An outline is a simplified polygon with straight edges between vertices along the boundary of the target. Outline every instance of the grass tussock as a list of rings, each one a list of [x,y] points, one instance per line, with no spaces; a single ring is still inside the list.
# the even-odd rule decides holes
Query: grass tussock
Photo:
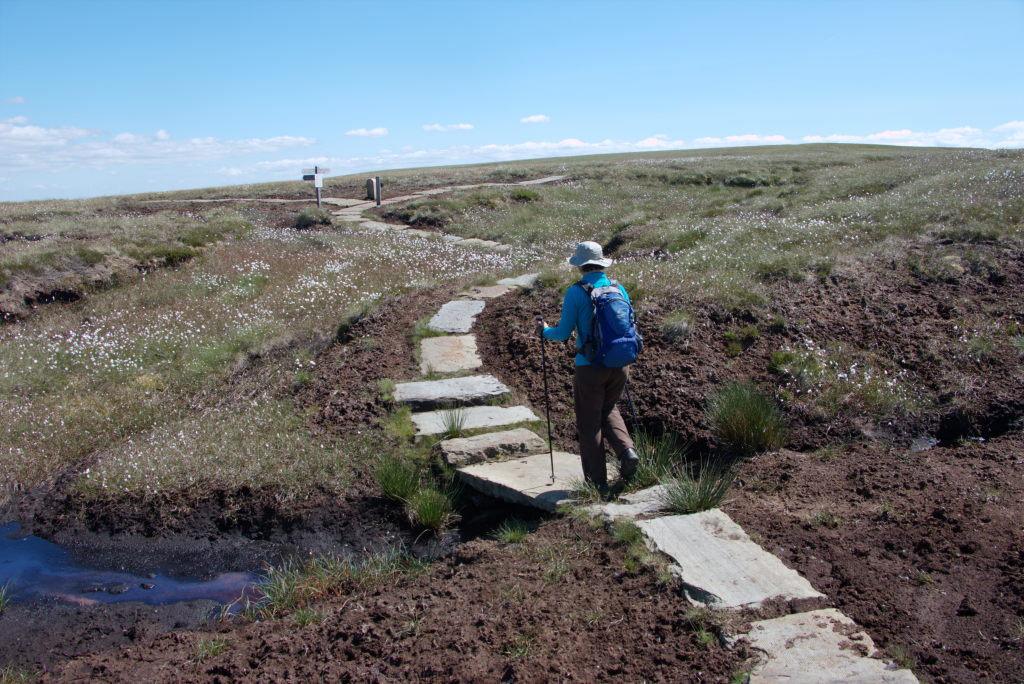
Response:
[[[636,490],[656,485],[666,480],[682,467],[689,451],[689,446],[679,435],[672,433],[657,435],[646,432],[639,432],[634,439],[639,458],[639,463],[636,472],[629,482],[629,489]]]
[[[455,492],[451,486],[427,486],[414,493],[406,502],[406,510],[409,518],[412,523],[438,534],[450,528],[459,518],[455,508]]]
[[[35,684],[41,680],[41,674],[26,669],[17,667],[13,665],[9,665],[0,667],[0,684]]]
[[[309,229],[321,226],[327,226],[332,224],[332,218],[329,212],[322,208],[316,207],[302,209],[296,219],[296,228],[301,229]]]
[[[499,541],[506,544],[516,544],[525,540],[531,531],[530,523],[514,518],[505,521],[494,530],[493,534],[494,538]]]
[[[11,583],[7,581],[4,585],[0,586],[0,615],[9,607],[12,600],[13,591]]]
[[[687,312],[672,312],[663,319],[660,330],[662,335],[666,340],[680,344],[685,346],[689,341],[694,329],[694,319],[693,315]]]
[[[729,383],[710,397],[706,410],[709,423],[717,439],[728,449],[737,455],[744,456],[777,448],[784,443],[786,432],[784,421],[777,407],[754,386],[746,383]]]
[[[422,478],[418,465],[409,459],[400,456],[390,455],[382,455],[378,460],[374,473],[374,478],[380,490],[387,498],[401,502],[408,501],[420,488]]]
[[[397,583],[424,570],[425,564],[405,553],[376,553],[354,560],[322,556],[300,563],[293,561],[267,568],[258,588],[262,596],[256,601],[248,605],[243,612],[254,619],[269,619],[309,608],[313,602],[330,597],[358,594],[380,586]]]
[[[678,476],[668,481],[663,496],[666,507],[673,512],[683,514],[695,513],[719,507],[724,500],[734,480],[734,475],[729,464],[722,460],[709,459],[701,463],[692,465]]]

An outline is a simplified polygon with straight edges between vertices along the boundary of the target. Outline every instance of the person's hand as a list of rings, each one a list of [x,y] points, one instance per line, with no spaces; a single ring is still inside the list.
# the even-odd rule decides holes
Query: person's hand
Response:
[[[543,330],[547,327],[544,321],[541,317],[537,317],[536,322],[535,331],[538,336],[543,336]]]

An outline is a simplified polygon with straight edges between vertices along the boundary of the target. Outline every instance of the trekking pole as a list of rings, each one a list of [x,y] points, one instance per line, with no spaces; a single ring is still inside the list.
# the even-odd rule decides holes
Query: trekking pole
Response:
[[[546,408],[547,431],[549,446],[549,452],[551,468],[551,482],[553,485],[556,479],[555,477],[553,457],[553,447],[551,426],[550,413],[550,398],[548,386],[547,364],[546,357],[546,339],[541,331],[542,364],[544,385]],[[541,323],[544,319],[538,315],[537,322]]]

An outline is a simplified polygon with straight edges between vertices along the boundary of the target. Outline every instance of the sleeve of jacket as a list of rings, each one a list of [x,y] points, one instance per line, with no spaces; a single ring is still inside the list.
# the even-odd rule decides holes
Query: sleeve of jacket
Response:
[[[580,289],[575,286],[571,286],[567,290],[564,296],[560,322],[556,327],[549,327],[545,329],[543,333],[545,338],[557,341],[564,341],[570,338],[575,328],[578,314],[579,304],[574,291]]]

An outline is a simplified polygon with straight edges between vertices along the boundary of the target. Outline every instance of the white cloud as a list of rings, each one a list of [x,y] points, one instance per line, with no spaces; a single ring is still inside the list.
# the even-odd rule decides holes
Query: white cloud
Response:
[[[1013,147],[1024,147],[1024,122],[1013,121],[995,127],[988,131],[970,126],[964,126],[940,129],[936,131],[916,131],[909,129],[894,129],[864,135],[834,134],[825,136],[815,135],[804,136],[801,140],[805,142],[829,142],[881,144],[912,146],[963,147],[998,148]]]
[[[362,128],[346,131],[345,135],[361,137],[380,137],[388,135],[389,132],[387,128],[380,127],[370,129]]]
[[[719,137],[703,137],[697,138],[692,141],[692,146],[698,148],[702,147],[756,145],[785,144],[794,142],[781,135],[740,134],[742,135],[731,135]]]
[[[456,130],[471,130],[475,127],[471,124],[465,123],[451,124],[445,125],[436,123],[434,124],[427,124],[422,126],[423,130],[428,131],[437,131],[442,132]]]
[[[549,116],[542,114],[533,115],[524,117],[520,119],[520,122],[525,123],[542,123],[547,122],[551,119]]]
[[[73,141],[94,136],[95,133],[86,129],[72,126],[46,128],[29,125],[27,117],[15,117],[0,123],[0,151],[13,148],[52,147],[64,146]]]
[[[223,158],[241,155],[273,152],[291,147],[306,146],[316,143],[313,138],[284,136],[230,140],[210,137],[175,140],[164,130],[157,131],[153,136],[126,132],[105,140],[99,139],[99,132],[73,126],[47,128],[31,125],[24,116],[0,122],[0,168],[21,169],[51,168],[57,165],[74,168],[99,168],[117,164],[146,163],[176,163]]]
[[[236,167],[227,167],[216,170],[218,174],[230,176],[237,176],[244,175],[245,171],[243,169]]]
[[[27,102],[27,100],[25,97],[17,96],[16,97],[12,97],[5,100],[5,103],[12,104],[23,104]]]

